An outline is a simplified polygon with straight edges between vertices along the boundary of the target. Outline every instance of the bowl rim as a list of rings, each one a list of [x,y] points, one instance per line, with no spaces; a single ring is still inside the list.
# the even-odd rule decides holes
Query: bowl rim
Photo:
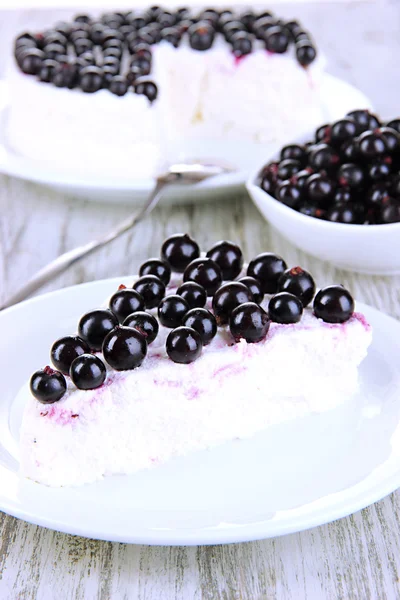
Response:
[[[279,210],[283,215],[291,218],[303,224],[313,224],[327,231],[355,233],[362,235],[369,235],[373,232],[385,232],[389,233],[400,228],[400,222],[396,223],[382,224],[371,224],[367,225],[361,224],[355,224],[337,223],[315,218],[301,213],[291,208],[280,202],[260,187],[257,182],[261,171],[268,163],[279,159],[280,151],[284,146],[292,144],[303,144],[311,140],[315,134],[315,131],[301,136],[294,140],[289,141],[274,148],[269,157],[252,170],[246,181],[246,188],[253,198],[252,192],[255,187],[258,190],[264,195],[266,200],[275,209]]]

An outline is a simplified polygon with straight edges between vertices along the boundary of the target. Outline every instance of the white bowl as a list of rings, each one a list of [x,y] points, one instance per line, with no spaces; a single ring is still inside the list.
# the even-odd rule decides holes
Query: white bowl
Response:
[[[323,260],[328,261],[343,269],[367,274],[382,275],[394,275],[400,273],[400,223],[381,225],[358,225],[334,223],[303,215],[281,203],[259,187],[259,174],[264,166],[270,162],[279,159],[279,153],[275,153],[263,161],[252,173],[247,181],[246,186],[252,199],[266,220],[286,238],[300,249]],[[293,143],[304,143],[314,136],[310,135]]]

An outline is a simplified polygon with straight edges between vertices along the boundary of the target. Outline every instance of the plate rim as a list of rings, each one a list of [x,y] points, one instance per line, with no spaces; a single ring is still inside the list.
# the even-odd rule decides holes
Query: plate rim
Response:
[[[354,513],[385,497],[400,487],[400,469],[394,474],[385,475],[378,483],[374,481],[368,491],[357,489],[368,478],[370,474],[355,485],[348,487],[344,491],[355,490],[352,494],[346,496],[331,504],[313,509],[312,506],[315,500],[310,503],[311,508],[300,515],[289,515],[285,519],[284,515],[291,511],[283,511],[277,519],[266,519],[244,524],[229,522],[209,527],[190,527],[186,529],[160,528],[152,528],[136,529],[125,534],[114,533],[105,526],[102,531],[77,523],[73,524],[57,519],[50,519],[29,510],[29,506],[17,499],[13,499],[1,493],[0,498],[0,509],[13,516],[31,523],[69,534],[108,541],[126,543],[158,545],[188,545],[234,543],[264,539],[294,533],[325,524]],[[0,322],[29,306],[33,307],[45,301],[51,300],[62,294],[67,294],[74,290],[80,291],[84,288],[112,286],[135,276],[134,275],[102,279],[70,286],[34,297],[0,312]],[[369,317],[387,320],[396,327],[400,327],[400,323],[394,318],[371,306],[358,302],[357,306],[359,310],[367,312]],[[30,482],[28,483],[36,486],[41,484]],[[330,495],[335,496],[342,491]],[[1,467],[9,472],[7,467]],[[306,503],[302,508],[308,507]]]

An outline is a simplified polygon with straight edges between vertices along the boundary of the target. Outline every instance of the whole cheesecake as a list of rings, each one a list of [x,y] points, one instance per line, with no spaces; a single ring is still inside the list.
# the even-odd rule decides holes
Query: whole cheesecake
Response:
[[[311,275],[299,267],[288,268],[282,258],[270,253],[259,254],[244,270],[241,249],[231,242],[219,242],[203,257],[197,245],[188,235],[175,235],[164,243],[161,259],[146,260],[131,289],[121,286],[104,307],[85,314],[80,320],[76,334],[57,340],[51,350],[52,367],[48,366],[34,373],[27,396],[21,432],[21,467],[23,476],[50,486],[79,485],[96,481],[108,475],[133,473],[138,470],[159,465],[174,457],[211,448],[226,441],[245,438],[276,424],[333,409],[351,398],[358,388],[358,366],[366,355],[371,339],[371,328],[362,314],[354,312],[353,297],[341,286],[329,286],[317,292]]]
[[[178,159],[180,153],[214,143],[215,155],[226,150],[226,144],[238,142],[255,146],[283,142],[315,127],[324,117],[318,91],[324,67],[310,36],[297,21],[284,22],[268,12],[254,14],[207,10],[197,15],[185,10],[173,12],[155,8],[127,13],[109,13],[96,17],[81,15],[70,22],[56,23],[53,28],[37,33],[22,33],[15,41],[16,66],[9,69],[11,100],[7,131],[9,145],[20,155],[88,172],[107,167],[108,171],[128,176],[146,177],[153,175],[163,160]]]

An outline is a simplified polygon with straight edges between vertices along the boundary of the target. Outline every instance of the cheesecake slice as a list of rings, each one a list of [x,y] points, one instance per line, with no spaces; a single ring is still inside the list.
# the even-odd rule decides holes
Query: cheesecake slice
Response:
[[[292,323],[277,322],[276,310],[272,312],[270,302],[273,295],[266,293],[260,307],[276,319],[268,322],[267,332],[259,343],[250,343],[243,337],[232,335],[232,321],[220,325],[216,334],[210,342],[202,347],[201,355],[188,365],[171,360],[167,340],[173,330],[160,324],[157,338],[147,347],[147,354],[139,366],[130,370],[116,370],[107,363],[102,385],[94,389],[78,389],[67,376],[65,392],[59,400],[50,403],[40,402],[28,391],[21,432],[21,468],[23,476],[50,486],[75,486],[97,481],[108,475],[130,473],[159,465],[173,458],[208,449],[233,439],[247,438],[278,423],[333,409],[350,398],[358,389],[358,366],[366,355],[371,339],[371,327],[361,313],[353,312],[342,322],[326,322],[315,314],[328,314],[315,304],[303,309],[300,320]],[[174,273],[165,294],[175,296],[181,282],[181,275]],[[290,270],[286,278],[292,288],[301,269]],[[209,297],[206,306],[211,313],[215,312],[216,302]],[[268,287],[262,280],[265,274],[260,270],[261,284]],[[103,361],[102,353],[96,352],[97,356]]]

